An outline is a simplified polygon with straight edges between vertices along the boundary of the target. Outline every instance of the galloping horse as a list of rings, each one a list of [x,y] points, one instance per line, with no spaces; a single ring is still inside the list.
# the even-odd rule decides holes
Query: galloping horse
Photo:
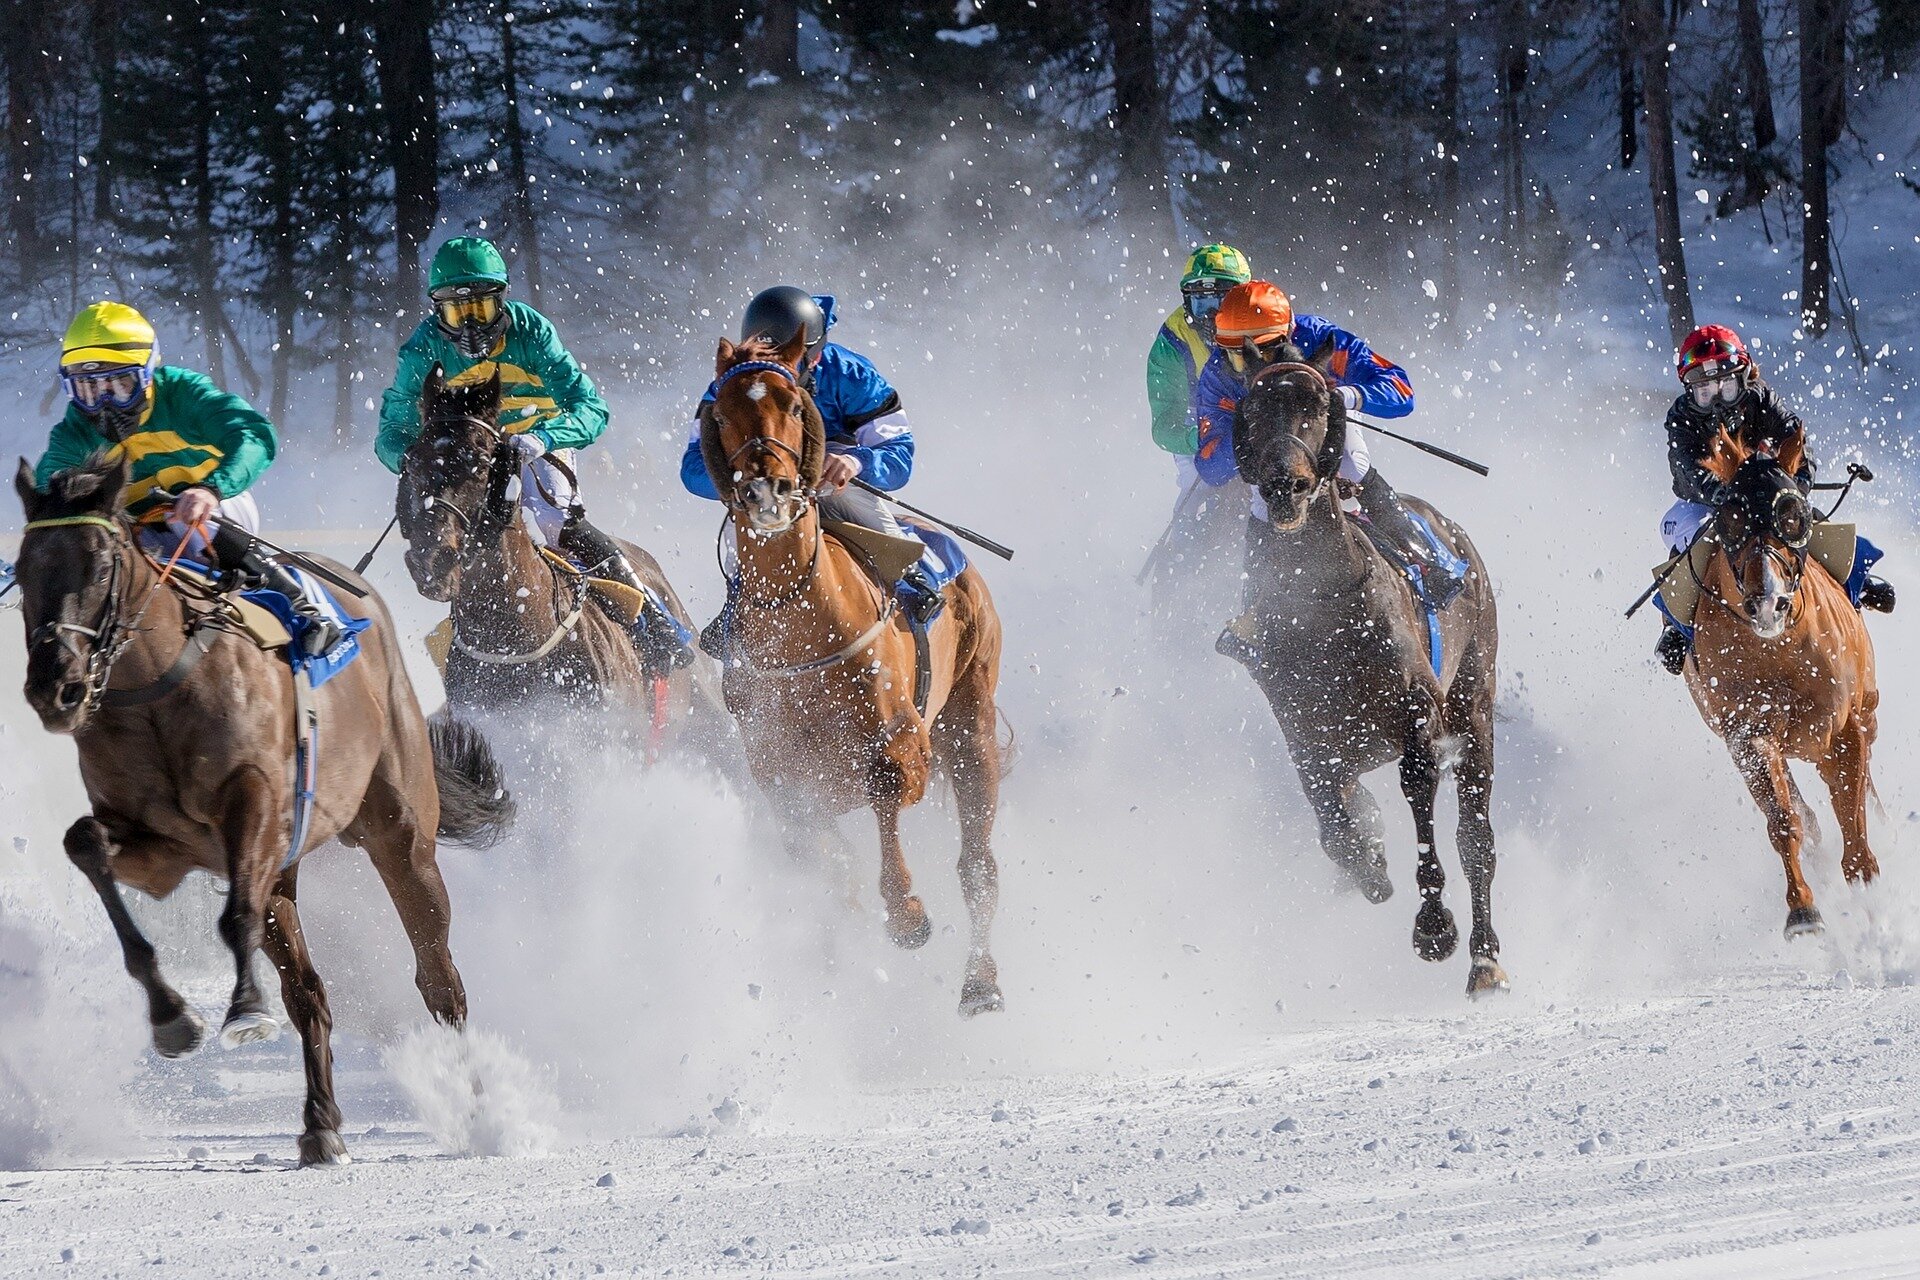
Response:
[[[1324,351],[1313,363],[1288,362],[1264,369],[1242,400],[1232,439],[1240,471],[1264,498],[1271,520],[1249,523],[1249,570],[1260,657],[1252,672],[1283,730],[1304,790],[1317,816],[1322,848],[1371,902],[1383,902],[1392,894],[1378,807],[1360,777],[1395,760],[1416,827],[1421,904],[1412,930],[1415,949],[1430,962],[1447,959],[1457,947],[1458,930],[1442,898],[1445,876],[1438,859],[1433,810],[1441,772],[1451,762],[1458,787],[1458,845],[1472,903],[1470,997],[1507,986],[1490,912],[1495,860],[1490,812],[1493,772],[1493,705],[1497,630],[1493,596],[1483,561],[1462,530],[1422,501],[1408,502],[1471,569],[1463,593],[1440,613],[1434,638],[1402,575],[1343,508],[1335,477],[1348,426],[1343,400],[1329,391]]]
[[[915,707],[916,644],[886,585],[875,582],[843,541],[823,532],[814,494],[820,482],[826,441],[821,416],[797,376],[802,334],[785,347],[719,341],[715,400],[702,414],[701,448],[716,487],[731,514],[740,574],[734,628],[745,662],[729,676],[728,702],[737,717],[755,780],[780,811],[795,853],[837,815],[865,805],[877,816],[882,856],[880,886],[889,937],[902,948],[918,948],[930,938],[932,924],[912,886],[899,839],[899,812],[921,799],[936,766],[948,774],[957,794],[963,840],[958,869],[972,927],[959,1011],[969,1016],[1003,1007],[988,935],[997,904],[998,873],[990,842],[1002,772],[995,698],[1002,641],[1000,623],[983,579],[971,566],[944,590],[945,608],[931,626],[931,679],[924,714]]]
[[[1815,526],[1810,504],[1793,478],[1803,462],[1804,440],[1798,435],[1780,445],[1777,457],[1735,439],[1723,430],[1705,463],[1734,489],[1710,526],[1715,549],[1701,574],[1693,647],[1683,672],[1704,722],[1725,741],[1743,779],[1766,818],[1769,837],[1784,866],[1789,911],[1784,933],[1789,938],[1816,933],[1824,928],[1800,865],[1804,805],[1789,771],[1788,757],[1813,762],[1828,789],[1843,837],[1842,870],[1848,882],[1871,881],[1879,871],[1866,834],[1866,806],[1879,700],[1873,646],[1863,620],[1835,578],[1807,551]]]
[[[200,1046],[205,1024],[161,974],[155,953],[120,897],[119,882],[165,898],[195,868],[227,878],[230,890],[218,927],[235,960],[238,976],[220,1038],[230,1047],[278,1033],[253,972],[252,954],[263,945],[281,976],[284,1004],[302,1039],[307,1085],[301,1163],[345,1161],[331,1076],[330,1007],[303,938],[295,900],[300,856],[330,839],[367,849],[415,949],[417,986],[436,1020],[461,1026],[468,1007],[449,949],[450,904],[436,861],[436,837],[474,845],[492,842],[513,811],[485,738],[459,721],[425,721],[402,662],[390,616],[375,595],[341,604],[374,624],[359,637],[362,654],[311,695],[327,746],[317,761],[311,817],[302,846],[294,849],[296,692],[285,661],[235,633],[225,602],[210,589],[187,589],[146,555],[122,509],[127,467],[98,458],[53,477],[48,494],[37,493],[24,459],[15,483],[28,517],[18,565],[28,646],[26,696],[48,731],[73,735],[92,812],[68,828],[64,848],[106,905],[130,974],[145,988],[156,1051],[177,1058]]]
[[[548,561],[522,522],[509,486],[520,472],[518,457],[496,425],[500,396],[499,376],[468,386],[446,386],[436,368],[423,388],[423,432],[403,460],[397,507],[401,531],[409,544],[405,560],[419,591],[431,601],[452,601],[452,642],[444,669],[448,698],[457,705],[489,708],[554,697],[584,703],[610,702],[649,710],[656,739],[669,721],[680,724],[696,703],[711,707],[701,663],[656,680],[648,675],[627,630],[590,601],[588,581]],[[683,623],[687,612],[652,555],[623,541],[621,545],[639,576]]]

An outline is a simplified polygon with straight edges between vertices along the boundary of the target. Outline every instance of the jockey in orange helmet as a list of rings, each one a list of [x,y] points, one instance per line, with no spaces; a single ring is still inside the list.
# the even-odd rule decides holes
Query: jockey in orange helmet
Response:
[[[1676,501],[1662,518],[1662,535],[1673,554],[1684,553],[1728,495],[1729,487],[1702,464],[1722,427],[1743,440],[1782,442],[1804,435],[1805,427],[1779,394],[1764,382],[1744,342],[1732,328],[1708,324],[1695,329],[1681,345],[1675,368],[1684,389],[1666,416],[1669,461]],[[1878,550],[1865,543],[1857,557],[1859,584],[1847,582],[1858,606],[1891,613],[1895,598],[1891,585],[1864,572],[1878,556]],[[1670,618],[1656,646],[1656,653],[1668,671],[1679,674],[1691,643],[1691,636]],[[1803,448],[1804,462],[1796,478],[1804,490],[1815,481],[1816,464],[1810,451]]]

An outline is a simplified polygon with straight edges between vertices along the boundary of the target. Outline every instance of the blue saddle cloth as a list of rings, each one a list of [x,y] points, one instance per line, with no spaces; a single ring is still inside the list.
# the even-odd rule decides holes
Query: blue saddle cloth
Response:
[[[1437,676],[1442,673],[1444,661],[1443,633],[1440,624],[1440,613],[1459,593],[1459,587],[1444,600],[1437,600],[1419,564],[1414,563],[1391,539],[1379,536],[1377,529],[1369,519],[1365,525],[1374,544],[1390,562],[1399,569],[1423,614],[1427,632],[1430,667]],[[1427,542],[1436,564],[1445,568],[1456,583],[1464,584],[1471,566],[1439,538],[1426,518],[1417,512],[1408,511],[1408,516]]]
[[[931,589],[937,593],[960,576],[968,566],[968,557],[961,542],[945,529],[902,516],[900,523],[927,546],[917,563]],[[909,589],[896,584],[896,592]]]
[[[1856,549],[1853,565],[1848,578],[1842,585],[1853,607],[1860,609],[1862,593],[1871,570],[1884,556],[1884,552],[1864,536],[1856,535]],[[1695,628],[1680,621],[1670,610],[1661,593],[1655,592],[1653,603],[1669,626],[1683,634],[1691,644]]]
[[[294,670],[305,672],[312,687],[319,688],[351,664],[361,651],[358,635],[371,627],[371,619],[353,617],[342,610],[334,596],[320,580],[302,569],[289,567],[289,571],[299,580],[317,606],[343,628],[343,638],[328,651],[314,657],[304,652],[305,634],[313,624],[293,609],[292,602],[280,592],[264,589],[242,592],[242,597],[270,611],[287,626],[294,641],[285,652]]]

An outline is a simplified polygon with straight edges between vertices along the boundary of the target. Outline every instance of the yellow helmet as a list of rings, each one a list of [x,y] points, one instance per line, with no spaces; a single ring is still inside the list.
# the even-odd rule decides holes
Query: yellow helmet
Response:
[[[124,303],[104,301],[91,304],[78,313],[69,326],[63,340],[60,366],[63,371],[77,371],[87,366],[106,368],[138,365],[151,368],[154,362],[156,337],[153,327],[136,309]]]

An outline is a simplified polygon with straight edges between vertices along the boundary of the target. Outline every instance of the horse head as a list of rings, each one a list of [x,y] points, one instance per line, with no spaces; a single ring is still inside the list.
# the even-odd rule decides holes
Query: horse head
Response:
[[[1812,506],[1795,478],[1801,455],[1797,440],[1777,455],[1759,448],[1742,459],[1730,478],[1731,494],[1716,513],[1717,530],[1739,595],[1739,612],[1755,633],[1766,640],[1780,637],[1790,622],[1793,602],[1802,582],[1813,521]]]
[[[421,409],[423,430],[403,459],[397,505],[400,530],[409,546],[404,558],[418,590],[429,599],[448,602],[459,594],[462,562],[475,542],[475,524],[484,516],[512,516],[505,489],[515,472],[513,452],[497,426],[502,386],[497,368],[486,381],[449,385],[436,364],[423,389]]]
[[[127,574],[122,556],[131,543],[122,512],[129,471],[124,457],[96,454],[80,465],[53,475],[46,493],[37,491],[31,466],[22,458],[15,482],[27,519],[18,557],[17,572],[28,647],[25,696],[49,732],[72,733],[82,726],[105,682],[120,630]]]
[[[701,409],[701,450],[715,489],[734,514],[750,531],[771,535],[789,530],[808,508],[819,484],[825,455],[825,427],[815,404],[800,383],[798,368],[804,349],[804,332],[780,348],[757,339],[735,344],[722,337],[717,350],[714,399]]]
[[[1347,422],[1344,401],[1334,393],[1327,371],[1333,350],[1330,340],[1308,361],[1287,360],[1268,366],[1255,376],[1240,401],[1233,425],[1232,444],[1239,471],[1264,499],[1274,528],[1294,532],[1304,524],[1312,501],[1332,481],[1344,450]]]

